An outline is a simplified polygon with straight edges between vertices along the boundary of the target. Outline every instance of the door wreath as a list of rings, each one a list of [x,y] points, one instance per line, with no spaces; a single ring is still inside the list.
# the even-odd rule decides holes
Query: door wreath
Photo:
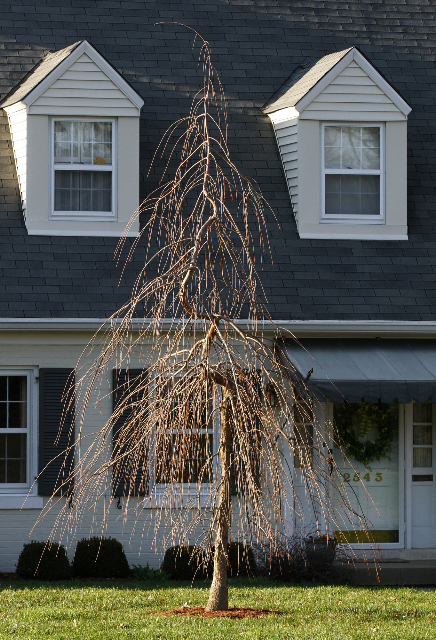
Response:
[[[392,442],[398,427],[398,406],[381,403],[367,403],[363,402],[334,404],[334,423],[340,445],[344,448],[348,458],[353,458],[370,470],[370,463],[385,458],[390,460],[389,455],[392,449]],[[377,431],[377,438],[363,442],[359,439],[368,434],[375,427]]]

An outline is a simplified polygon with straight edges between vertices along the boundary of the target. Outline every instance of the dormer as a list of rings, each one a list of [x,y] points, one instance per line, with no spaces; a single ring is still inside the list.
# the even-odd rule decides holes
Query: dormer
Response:
[[[60,51],[49,53],[21,84],[1,105],[8,117],[26,227],[30,235],[93,236],[121,236],[139,203],[139,118],[143,100],[112,66],[87,41],[80,41]],[[137,235],[139,230],[137,219],[130,229],[128,235]]]
[[[273,125],[287,182],[298,231],[301,238],[407,240],[407,117],[412,109],[359,50],[353,47],[308,63],[297,69],[279,91],[268,101],[263,110],[269,117]]]

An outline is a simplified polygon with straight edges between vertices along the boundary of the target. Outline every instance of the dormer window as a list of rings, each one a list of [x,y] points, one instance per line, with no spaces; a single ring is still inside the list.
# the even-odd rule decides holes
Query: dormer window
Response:
[[[306,63],[295,70],[283,87],[273,96],[264,108],[273,125],[289,190],[294,218],[300,238],[319,238],[373,240],[407,240],[407,117],[412,109],[357,48],[353,47]]]
[[[363,221],[368,224],[383,222],[384,216],[383,199],[384,173],[383,168],[382,125],[339,125],[323,124],[323,131],[323,205],[322,218],[326,221]]]
[[[7,113],[11,135],[25,223],[29,235],[92,236],[118,237],[125,232],[131,237],[139,234],[139,219],[132,217],[139,204],[139,119],[143,100],[118,72],[87,41],[81,41],[46,56],[30,75],[1,105]]]
[[[116,154],[113,153],[113,144],[115,125],[115,120],[95,121],[53,119],[53,181],[51,220],[100,219],[111,220],[116,217],[116,207],[114,181]]]

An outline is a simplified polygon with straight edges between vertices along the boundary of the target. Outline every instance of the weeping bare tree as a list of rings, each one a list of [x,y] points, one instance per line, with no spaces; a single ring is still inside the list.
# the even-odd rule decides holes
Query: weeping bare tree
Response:
[[[213,578],[206,610],[228,609],[227,565],[228,543],[231,535],[250,543],[275,545],[291,521],[304,528],[304,510],[294,488],[294,463],[296,459],[314,515],[319,535],[342,527],[340,521],[356,517],[326,444],[332,437],[329,425],[316,419],[307,383],[287,358],[280,341],[285,333],[271,320],[257,268],[270,257],[265,212],[273,216],[256,184],[240,172],[231,159],[227,138],[227,109],[223,88],[211,62],[209,44],[196,33],[204,80],[188,115],[174,123],[166,133],[155,155],[166,158],[166,168],[160,186],[147,197],[137,212],[145,220],[140,235],[127,250],[127,263],[140,243],[145,244],[145,262],[133,286],[131,298],[97,333],[76,369],[76,418],[75,465],[64,485],[74,480],[74,493],[60,511],[53,532],[73,533],[90,505],[113,502],[113,487],[122,488],[124,518],[151,518],[156,538],[181,542],[192,539],[213,553]],[[84,428],[87,411],[103,388],[102,383],[113,368],[128,373],[117,377],[115,411],[98,433],[90,436]],[[107,508],[97,517],[101,532],[105,530]],[[118,245],[119,258],[126,247],[125,237]],[[54,504],[54,497],[42,513],[41,519]],[[138,502],[133,499],[133,493],[145,496]]]

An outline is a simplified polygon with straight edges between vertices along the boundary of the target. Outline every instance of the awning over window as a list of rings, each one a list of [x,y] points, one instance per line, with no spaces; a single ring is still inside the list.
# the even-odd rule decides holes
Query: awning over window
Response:
[[[376,402],[380,399],[388,404],[397,400],[402,403],[414,401],[422,403],[430,401],[436,402],[436,341],[428,340],[348,339],[302,339],[303,348],[295,342],[286,342],[281,344],[288,357],[304,379],[313,367],[308,384],[318,398],[341,403],[345,398],[350,402]]]

